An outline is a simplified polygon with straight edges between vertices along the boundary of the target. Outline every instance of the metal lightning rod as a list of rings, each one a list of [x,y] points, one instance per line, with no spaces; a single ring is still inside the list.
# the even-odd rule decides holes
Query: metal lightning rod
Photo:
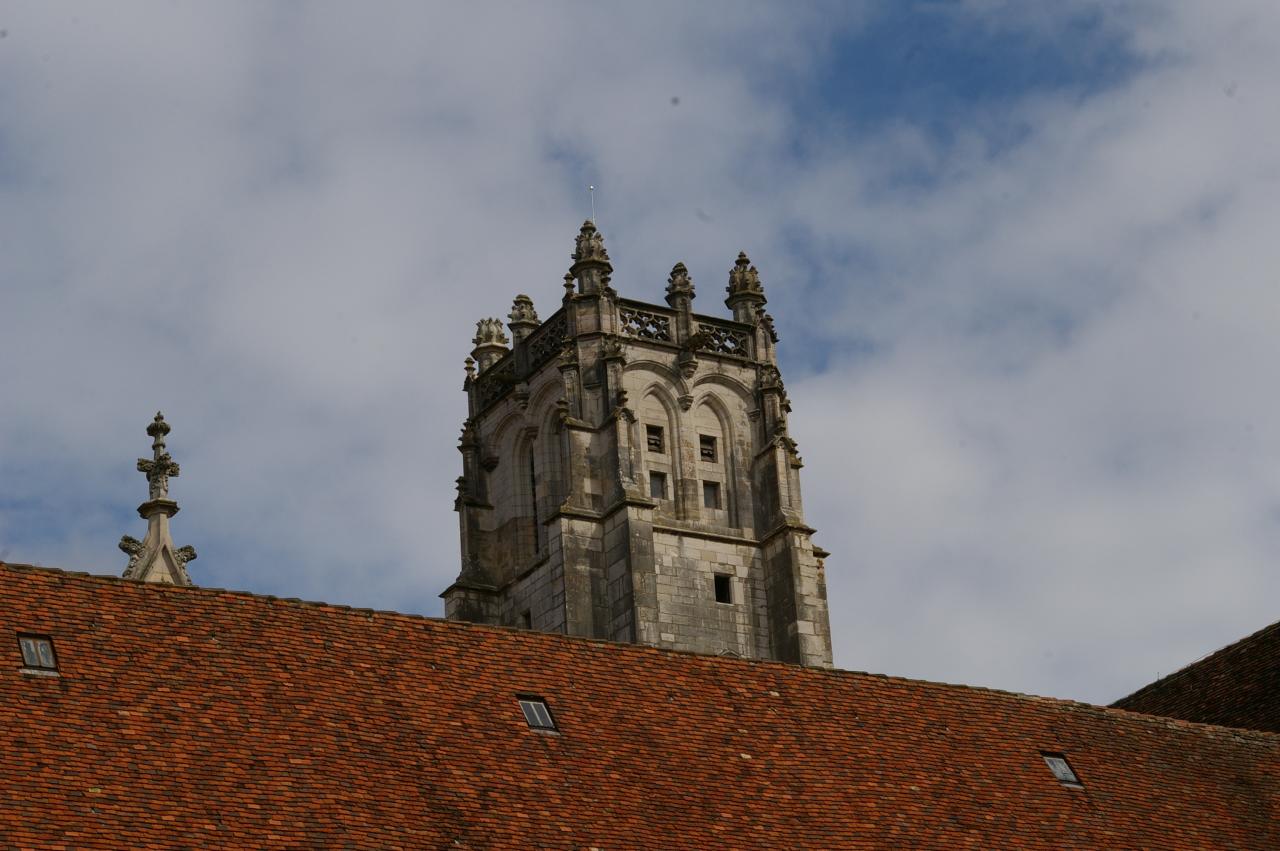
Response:
[[[591,220],[594,225],[595,222],[594,192],[595,188],[594,185],[589,185],[588,187],[591,205]]]

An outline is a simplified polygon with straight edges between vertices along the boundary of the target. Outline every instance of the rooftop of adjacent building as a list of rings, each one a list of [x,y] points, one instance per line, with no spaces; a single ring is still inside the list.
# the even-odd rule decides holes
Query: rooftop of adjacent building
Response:
[[[885,842],[1003,847],[1280,847],[1280,735],[1190,723],[1067,701],[884,676],[733,659],[203,588],[168,586],[19,565],[0,565],[0,622],[10,635],[48,638],[55,670],[29,669],[13,642],[9,672],[0,678],[0,748],[6,754],[0,832],[22,847],[113,848],[161,841],[203,847],[393,846],[432,847],[882,847]]]
[[[1280,732],[1280,621],[1203,657],[1174,673],[1160,679],[1113,703],[1113,707],[1168,716],[1193,721]]]

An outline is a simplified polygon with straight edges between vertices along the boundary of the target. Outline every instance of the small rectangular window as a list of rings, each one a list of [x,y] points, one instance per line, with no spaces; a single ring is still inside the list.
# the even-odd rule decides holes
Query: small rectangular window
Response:
[[[526,610],[521,614],[520,621],[522,628],[527,629],[532,629],[532,623],[531,610]]]
[[[646,431],[647,447],[649,452],[661,453],[665,453],[664,442],[664,431],[661,426],[651,425],[646,425]]]
[[[536,730],[547,731],[557,731],[556,725],[545,700],[535,696],[520,696],[518,699],[521,710],[529,727]]]
[[[661,472],[651,472],[649,475],[649,483],[650,497],[654,499],[666,499],[666,475]]]
[[[718,573],[714,575],[714,590],[716,602],[721,603],[732,603],[732,583],[730,575]]]
[[[700,435],[699,442],[700,456],[701,460],[714,463],[717,459],[716,439],[714,436]]]
[[[711,509],[721,509],[721,498],[720,485],[718,482],[704,481],[703,486],[704,507]]]
[[[1042,752],[1041,755],[1054,777],[1065,786],[1083,789],[1083,785],[1076,774],[1067,761],[1064,754],[1056,753]]]
[[[25,634],[18,636],[19,643],[24,667],[37,670],[57,670],[57,665],[51,637],[45,636]]]

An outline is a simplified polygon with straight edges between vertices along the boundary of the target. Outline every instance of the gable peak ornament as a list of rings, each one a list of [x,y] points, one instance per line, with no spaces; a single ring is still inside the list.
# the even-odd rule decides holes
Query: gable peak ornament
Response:
[[[165,439],[171,429],[160,411],[145,430],[152,439],[152,458],[138,458],[137,470],[145,474],[148,482],[148,500],[138,507],[138,513],[148,524],[146,535],[141,541],[125,534],[121,539],[118,547],[130,557],[123,574],[124,578],[157,583],[192,586],[185,566],[196,558],[196,551],[191,546],[175,547],[170,534],[169,519],[179,511],[177,503],[169,498],[169,479],[180,475],[180,468],[167,451]]]

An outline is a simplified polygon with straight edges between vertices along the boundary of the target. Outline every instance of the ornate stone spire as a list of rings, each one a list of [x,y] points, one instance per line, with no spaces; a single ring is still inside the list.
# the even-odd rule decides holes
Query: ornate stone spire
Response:
[[[574,263],[568,272],[578,281],[579,292],[586,294],[602,292],[609,293],[610,276],[613,270],[601,236],[592,221],[588,219],[584,222],[576,239],[575,250],[572,256]]]
[[[478,370],[481,374],[508,352],[508,340],[504,332],[502,320],[495,318],[488,318],[477,321],[477,331],[473,341],[474,347],[472,354],[478,365]]]
[[[681,262],[677,262],[671,271],[666,290],[666,300],[673,308],[677,308],[683,299],[692,300],[695,296],[694,285],[685,265]]]
[[[508,325],[514,341],[517,345],[529,336],[540,324],[531,298],[524,294],[518,294],[513,301],[513,306],[509,316],[510,321]]]
[[[145,430],[152,438],[153,457],[138,459],[137,470],[145,474],[148,481],[149,499],[138,507],[138,514],[148,522],[147,532],[142,542],[127,535],[122,537],[118,547],[131,557],[123,574],[124,578],[150,582],[188,586],[192,584],[185,565],[196,558],[195,549],[189,546],[175,548],[169,531],[169,519],[179,511],[177,503],[168,497],[168,478],[179,476],[180,468],[166,450],[165,438],[171,429],[159,411],[153,421]]]
[[[757,312],[767,301],[757,270],[750,262],[745,252],[740,252],[733,268],[729,274],[729,283],[726,289],[728,296],[724,302],[733,311],[735,321],[751,324],[755,322]]]

